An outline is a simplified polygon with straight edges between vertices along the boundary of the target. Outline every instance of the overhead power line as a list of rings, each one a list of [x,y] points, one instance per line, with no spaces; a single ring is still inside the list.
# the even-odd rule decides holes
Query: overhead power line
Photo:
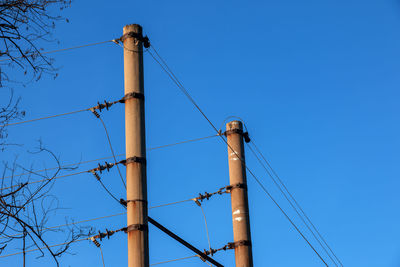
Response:
[[[218,130],[195,101],[191,96],[187,90],[182,84],[179,80],[166,63],[166,62],[158,53],[156,49],[155,49],[153,45],[151,45],[151,47],[160,60],[158,60],[149,50],[148,52],[151,56],[159,65],[170,78],[185,95],[189,100],[196,108],[208,122],[217,133],[219,133]]]
[[[53,177],[40,180],[29,182],[12,185],[8,187],[6,187],[0,188],[0,191],[10,189],[12,188],[24,186],[37,183],[46,182],[54,180],[71,176],[79,175],[80,174],[87,173],[90,171],[82,171],[80,172],[69,174],[58,176]]]
[[[211,121],[191,96],[186,88],[182,84],[176,76],[172,71],[166,62],[159,54],[152,44],[151,46],[152,49],[159,59],[157,59],[155,55],[154,56],[152,52],[148,51],[148,53],[164,71],[170,78],[202,115],[214,130],[219,134],[220,132]],[[277,202],[274,198],[265,187],[258,178],[249,168],[241,158],[235,151],[228,143],[222,135],[220,135],[221,139],[234,153],[239,160],[240,160],[247,170],[256,181],[259,186],[261,187],[264,192],[273,202],[278,208],[285,217],[300,235],[306,242],[309,246],[325,265],[328,266],[324,259],[317,251],[307,238],[298,227],[294,222]]]
[[[324,250],[334,264],[338,266],[337,261],[342,267],[343,264],[333,251],[319,231],[305,212],[304,210],[295,198],[288,189],[285,184],[274,169],[255,143],[253,138],[248,146],[250,150],[254,155],[266,172],[273,182],[284,196],[290,205],[308,229],[312,234],[319,244]],[[255,150],[249,145],[251,144],[254,146]],[[336,261],[332,258],[335,257]],[[257,152],[259,155],[258,157]],[[264,165],[263,160],[265,163]]]
[[[68,223],[60,225],[44,228],[42,229],[43,231],[46,230],[56,229],[69,226],[85,223],[86,223],[103,219],[112,218],[112,217],[121,216],[126,214],[126,212],[122,212],[124,213],[120,213],[104,216],[98,217],[90,219],[83,220],[75,222]],[[24,234],[17,234],[13,235],[1,236],[0,239],[5,239],[9,237],[23,236],[22,235]]]
[[[69,244],[84,241],[89,239],[87,238],[82,238],[84,239],[80,239],[72,241],[62,243],[53,245],[46,246],[34,249],[27,250],[10,254],[2,255],[0,255],[0,258],[3,258],[12,256],[21,254],[26,253],[32,252],[49,248],[66,245]]]
[[[48,51],[43,52],[40,54],[48,54],[61,52],[78,49],[83,48],[100,45],[103,44],[107,43],[111,43],[115,42],[115,39],[113,39],[111,40],[102,41],[100,42],[90,43],[82,45],[75,46],[66,48],[59,49]]]
[[[39,118],[37,118],[29,120],[12,123],[0,125],[0,128],[4,127],[11,126],[28,123],[42,120],[59,117],[68,115],[72,115],[73,114],[82,112],[90,110],[89,108],[87,109],[83,109],[70,112],[53,115]]]
[[[40,173],[40,172],[44,172],[52,170],[63,169],[70,167],[78,166],[84,164],[99,161],[113,158],[113,156],[107,156],[109,157],[104,157],[91,160],[83,161],[82,161],[75,163],[66,164],[61,166],[48,168],[36,170],[34,170],[27,172],[14,175],[6,176],[5,176],[1,178],[0,179],[5,179],[19,177],[24,175]],[[117,156],[117,157],[125,155],[126,154],[120,154],[115,156]]]
[[[39,183],[44,182],[49,182],[58,179],[77,175],[85,173],[90,173],[94,174],[99,181],[101,181],[100,180],[97,174],[97,171],[100,171],[100,173],[104,170],[108,170],[114,166],[125,163],[123,162],[125,161],[119,161],[121,162],[113,163],[107,163],[107,162],[103,165],[98,164],[98,167],[92,169],[64,175],[47,178],[35,181],[22,183],[12,185],[8,187],[6,187],[0,188],[0,191],[9,189],[17,187],[21,187],[21,188],[31,184]]]
[[[218,192],[211,193],[199,194],[199,196],[197,197],[187,199],[183,200],[166,203],[150,206],[149,209],[155,209],[170,206],[179,204],[187,202],[194,202],[199,206],[201,206],[198,201],[202,201],[220,193],[217,193],[221,190],[216,191]],[[125,215],[127,213],[125,212],[121,212],[123,213],[118,213],[89,219],[68,223],[44,228],[41,230],[48,230],[60,228],[79,224],[86,223],[99,220]],[[10,237],[21,236],[23,235],[21,234],[16,234],[14,235],[9,235],[1,236],[0,239],[5,239]],[[120,203],[119,199],[117,201]]]
[[[111,141],[110,136],[108,132],[107,128],[103,120],[99,114],[93,112],[99,120],[100,120],[105,132],[109,146],[111,152],[115,163],[117,167],[118,173],[121,181],[125,189],[126,189],[126,184],[120,170],[119,166],[118,166],[116,157],[114,151]],[[104,188],[104,185],[103,186]]]
[[[106,109],[108,110],[111,106],[117,103],[123,103],[124,99],[123,98],[121,99],[116,101],[110,102],[104,101],[104,104],[98,102],[98,105],[88,108],[74,111],[70,112],[53,115],[48,116],[39,118],[12,123],[0,125],[0,128],[11,126],[28,123],[53,118],[69,115],[86,111],[90,111],[94,113],[97,117],[99,115],[98,114],[96,110],[102,111],[100,110]]]
[[[198,255],[194,255],[192,256],[185,257],[169,260],[163,261],[155,263],[150,264],[150,266],[153,266],[163,264],[174,262],[178,261],[185,260],[197,257],[199,257]]]
[[[147,149],[147,151],[157,150],[158,149],[165,148],[178,145],[194,142],[200,141],[212,138],[219,136],[219,134],[215,134],[217,135],[212,135],[198,138],[187,140],[186,140],[179,142],[169,144],[153,147]]]
[[[46,246],[42,247],[38,247],[34,249],[26,250],[10,254],[4,255],[0,255],[0,258],[3,258],[21,254],[26,253],[32,252],[40,250],[47,249],[54,247],[66,245],[70,244],[87,240],[90,240],[98,244],[97,239],[102,239],[105,237],[109,237],[116,233],[121,232],[125,232],[127,227],[123,227],[123,228],[115,230],[110,231],[108,230],[104,233],[99,232],[99,234],[92,236],[80,239],[68,241],[63,243]]]
[[[115,39],[111,40],[103,41],[100,42],[90,43],[82,45],[73,46],[73,47],[64,48],[48,51],[46,51],[40,52],[41,55],[56,53],[61,52],[78,49],[83,48],[100,45],[103,44],[108,43],[115,42]],[[33,56],[37,56],[39,53],[38,51],[38,53],[34,53],[23,56],[17,57],[12,57],[15,59],[23,58]],[[11,61],[12,59],[10,58],[6,58],[8,59],[1,59],[0,62]]]
[[[40,173],[40,172],[44,172],[52,170],[68,168],[69,167],[77,166],[88,163],[114,158],[114,156],[106,156],[108,157],[103,157],[95,159],[77,162],[75,163],[66,164],[61,166],[42,169],[29,171],[29,172],[22,173],[14,175],[6,176],[0,178],[0,180],[5,179],[19,177],[24,175]],[[151,151],[170,147],[179,145],[184,144],[200,141],[219,136],[218,135],[217,133],[216,135],[214,135],[203,137],[192,139],[182,141],[153,147],[148,148],[147,151]],[[120,157],[126,155],[123,153],[115,155],[115,157]]]

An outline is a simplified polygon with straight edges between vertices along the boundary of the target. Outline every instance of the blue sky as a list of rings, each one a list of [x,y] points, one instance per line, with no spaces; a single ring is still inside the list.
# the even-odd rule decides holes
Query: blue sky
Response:
[[[345,266],[400,266],[400,217],[397,211],[400,200],[398,163],[400,159],[399,95],[400,39],[400,1],[305,1],[281,0],[277,1],[224,1],[148,1],[144,2],[124,1],[76,1],[63,13],[71,22],[57,25],[55,36],[61,44],[48,44],[48,50],[113,39],[121,36],[123,25],[140,23],[152,42],[212,121],[219,127],[229,115],[242,117],[252,137],[316,225]],[[119,99],[123,94],[123,49],[112,43],[102,45],[54,54],[59,71],[57,80],[46,76],[38,82],[16,89],[28,119],[90,107],[98,101]],[[204,191],[212,192],[228,184],[227,148],[219,139],[214,139],[148,152],[148,190],[150,206],[191,198]],[[33,156],[23,152],[36,146],[38,138],[66,164],[111,156],[100,122],[88,112],[57,119],[16,126],[9,129],[10,141],[25,145],[2,152],[1,160],[13,160],[17,154],[20,164],[32,164],[37,169],[54,166],[55,162],[44,156]],[[148,148],[156,146],[213,134],[213,130],[149,56],[145,54],[146,135]],[[324,266],[252,179],[248,176],[253,249],[255,266]],[[49,225],[62,224],[66,216],[77,221],[122,212],[122,208],[109,197],[91,175],[79,175],[56,181],[52,193],[57,196],[62,207],[49,221]],[[194,203],[190,203],[150,210],[151,216],[199,248],[208,248],[202,212]],[[233,240],[229,195],[222,195],[203,204],[209,228],[212,247],[220,247]],[[150,226],[150,263],[193,255],[189,251]],[[61,266],[101,266],[100,251],[88,241],[72,245],[72,254],[60,258]],[[103,114],[117,155],[125,152],[124,112],[122,104]],[[123,266],[127,263],[125,234],[120,234],[102,243],[106,266]],[[293,216],[284,200],[252,155],[247,151],[247,163],[286,210]],[[87,224],[100,230],[120,228],[125,225],[124,215]],[[104,181],[117,197],[124,197],[125,193],[115,170],[103,176]],[[217,254],[215,258],[226,266],[234,266],[233,250]],[[51,261],[47,258],[35,259],[38,254],[30,253],[28,266],[47,266]],[[169,264],[173,266],[207,266],[197,258]],[[20,266],[21,256],[0,259],[3,266]],[[79,170],[94,168],[93,164],[81,165]],[[55,244],[63,241],[53,236]]]

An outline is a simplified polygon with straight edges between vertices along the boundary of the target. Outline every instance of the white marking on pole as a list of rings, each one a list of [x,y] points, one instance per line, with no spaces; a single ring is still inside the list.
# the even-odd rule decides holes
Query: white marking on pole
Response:
[[[233,220],[235,220],[240,222],[243,218],[244,217],[237,217]]]
[[[234,210],[233,215],[240,214],[241,213],[240,209],[239,209],[235,211]]]

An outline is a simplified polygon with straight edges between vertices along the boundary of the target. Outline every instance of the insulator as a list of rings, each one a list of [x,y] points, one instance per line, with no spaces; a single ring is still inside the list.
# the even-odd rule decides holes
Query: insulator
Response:
[[[96,179],[100,181],[101,179],[101,177],[96,173],[98,172],[92,171],[92,173],[96,178]]]
[[[107,111],[109,108],[110,106],[111,108],[112,103],[108,102],[105,100],[104,101],[104,105]]]
[[[101,246],[99,242],[93,237],[91,237],[91,241],[98,247],[100,247]]]
[[[105,162],[105,167],[107,170],[108,172],[109,170],[110,169],[115,165],[112,163]]]
[[[95,110],[93,110],[95,109],[91,110],[94,115],[98,118],[100,118],[100,114]]]

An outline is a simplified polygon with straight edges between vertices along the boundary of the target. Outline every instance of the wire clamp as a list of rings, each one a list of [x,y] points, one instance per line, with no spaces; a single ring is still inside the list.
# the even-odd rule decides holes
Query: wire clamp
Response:
[[[146,158],[144,157],[139,157],[136,156],[128,158],[125,160],[120,161],[120,163],[124,164],[125,166],[130,163],[135,163],[146,164]]]
[[[120,103],[125,103],[126,101],[126,100],[134,98],[142,100],[144,100],[144,95],[143,93],[135,92],[132,92],[125,94],[123,98],[118,101]]]
[[[210,250],[208,250],[204,249],[204,254],[208,256],[209,255],[213,256],[213,255],[220,250],[216,249],[210,248]]]
[[[232,242],[228,243],[226,247],[226,249],[234,249],[241,246],[251,246],[251,241],[247,240],[239,240],[241,241]]]
[[[228,193],[232,192],[233,189],[240,188],[246,190],[247,190],[247,185],[243,183],[237,183],[237,184],[226,186],[225,189],[226,189]]]
[[[232,130],[228,130],[221,134],[227,136],[231,134],[239,134],[243,136],[245,142],[248,143],[251,141],[250,136],[249,138],[249,133],[247,132],[243,132],[243,130],[239,129],[230,129]]]
[[[132,224],[130,225],[124,229],[125,233],[129,233],[129,232],[137,230],[142,231],[146,231],[148,230],[148,226],[145,224]]]
[[[149,48],[150,46],[150,42],[148,37],[146,36],[142,37],[144,36],[135,32],[130,32],[123,35],[123,36],[118,39],[123,42],[128,38],[134,38],[138,40],[139,41],[143,42],[143,46],[146,48]]]
[[[127,205],[127,203],[132,202],[141,202],[145,203],[146,206],[148,202],[145,200],[141,199],[125,200],[121,198],[120,200],[120,204],[126,207]]]

